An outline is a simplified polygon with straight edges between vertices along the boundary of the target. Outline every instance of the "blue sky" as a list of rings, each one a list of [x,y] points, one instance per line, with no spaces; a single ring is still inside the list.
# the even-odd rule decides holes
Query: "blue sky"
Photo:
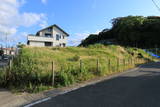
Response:
[[[2,9],[0,8],[0,16],[5,16],[1,14],[4,13],[5,8],[7,11],[5,12],[14,13],[10,11],[15,9],[16,13],[12,17],[8,15],[8,20],[14,21],[12,22],[15,26],[6,23],[4,24],[5,20],[7,22],[7,18],[6,20],[0,18],[3,22],[0,21],[0,28],[7,29],[12,29],[11,32],[9,39],[11,39],[10,44],[15,44],[18,42],[26,42],[26,35],[34,33],[43,27],[50,25],[55,24],[59,25],[60,27],[70,34],[69,41],[68,39],[69,44],[67,45],[71,46],[76,45],[89,34],[92,33],[97,33],[105,28],[110,28],[111,26],[110,22],[112,18],[133,15],[140,15],[145,16],[156,15],[156,16],[160,15],[160,13],[157,9],[152,2],[152,0],[4,0],[0,0],[0,7],[3,7]],[[154,0],[156,1],[159,6],[160,4],[159,0]],[[12,41],[12,38],[14,38],[14,41]],[[1,6],[1,4],[5,4],[3,5]],[[8,9],[11,8],[11,10]]]

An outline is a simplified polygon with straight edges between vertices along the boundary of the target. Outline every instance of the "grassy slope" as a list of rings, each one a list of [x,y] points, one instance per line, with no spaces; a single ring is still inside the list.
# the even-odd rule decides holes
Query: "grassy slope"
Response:
[[[41,67],[42,67],[44,63],[45,67],[46,68],[47,68],[46,65],[47,65],[53,61],[55,62],[56,66],[56,70],[59,70],[62,66],[65,70],[66,67],[71,66],[79,66],[79,61],[74,61],[74,57],[79,56],[82,61],[84,62],[86,67],[92,66],[96,64],[96,60],[99,59],[102,64],[105,63],[107,63],[107,59],[111,59],[111,60],[114,64],[116,59],[117,61],[117,58],[121,59],[125,59],[136,58],[139,52],[140,53],[145,57],[143,58],[152,58],[142,50],[138,49],[136,50],[132,48],[125,48],[118,46],[111,45],[106,47],[102,45],[95,45],[87,48],[76,47],[60,48],[33,48],[31,47],[23,48],[22,53],[22,57],[29,57],[42,65]],[[134,56],[133,56],[129,53],[133,53],[136,55]]]
[[[90,46],[87,48],[78,47],[56,48],[45,48],[27,47],[23,48],[21,53],[19,57],[14,60],[14,62],[11,73],[10,73],[8,82],[3,84],[8,85],[8,84],[17,88],[21,91],[23,91],[22,90],[31,92],[44,90],[50,88],[52,80],[51,63],[53,60],[55,63],[55,70],[56,74],[55,79],[55,86],[66,86],[72,84],[76,82],[80,82],[86,80],[91,79],[98,76],[106,75],[114,73],[123,71],[124,69],[128,69],[134,67],[133,61],[131,65],[131,59],[137,59],[139,54],[141,60],[135,64],[139,64],[144,63],[148,60],[145,59],[151,59],[151,57],[141,49],[128,48],[124,48],[119,46],[109,45],[111,46],[96,45],[92,45],[94,46]],[[100,61],[99,71],[97,71],[97,59]],[[78,60],[82,60],[82,67],[83,67],[81,71],[79,66],[80,61]],[[117,59],[120,59],[118,69],[116,68],[117,66]],[[108,66],[109,58],[111,60],[110,69]],[[125,63],[127,63],[125,67],[123,63],[121,63],[125,61],[122,59],[126,59]]]

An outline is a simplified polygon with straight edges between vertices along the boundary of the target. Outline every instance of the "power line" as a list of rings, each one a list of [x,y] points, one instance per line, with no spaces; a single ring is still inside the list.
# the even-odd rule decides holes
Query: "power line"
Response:
[[[160,10],[160,8],[157,3],[153,0],[152,1],[154,5],[155,5],[158,10],[159,12]]]

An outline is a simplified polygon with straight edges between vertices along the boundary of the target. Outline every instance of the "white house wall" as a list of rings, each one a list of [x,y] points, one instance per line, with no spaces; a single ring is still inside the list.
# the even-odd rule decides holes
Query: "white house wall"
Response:
[[[38,32],[41,34],[38,36],[28,36],[28,41],[30,41],[29,44],[31,46],[40,47],[44,47],[45,46],[45,42],[51,42],[52,44],[52,46],[60,46],[60,44],[67,44],[67,41],[68,35],[67,35],[59,29],[57,27],[53,26],[53,28],[51,32],[49,33],[51,33],[53,37],[45,37],[45,33],[48,33],[48,29],[43,29],[45,30]],[[58,41],[57,39],[56,41],[56,35],[58,35],[56,34],[61,35],[61,37]],[[63,37],[62,37],[63,35],[64,36],[64,40]]]
[[[54,40],[54,38],[43,37],[37,36],[28,36],[28,40],[33,41],[48,42],[53,42]]]
[[[57,28],[55,26],[53,29],[54,42],[54,46],[59,46],[60,42],[62,44],[63,43],[67,44],[67,35]],[[63,35],[65,36],[64,40],[62,37],[60,40],[56,40],[56,34],[58,34],[62,36]]]
[[[44,42],[32,41],[30,41],[29,45],[35,47],[44,47]]]
[[[44,29],[44,30],[40,32],[40,36],[45,36],[45,33],[49,33],[53,34],[53,31],[49,32],[48,29]]]

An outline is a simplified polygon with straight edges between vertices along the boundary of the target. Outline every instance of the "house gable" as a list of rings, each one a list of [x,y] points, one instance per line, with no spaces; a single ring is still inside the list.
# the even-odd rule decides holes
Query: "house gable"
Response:
[[[52,30],[57,29],[62,32],[65,34],[63,35],[69,36],[69,34],[67,33],[57,25],[55,24],[53,25],[52,25],[37,32],[36,34],[37,36],[40,35],[41,32],[52,32]],[[48,30],[51,29],[50,31]]]
[[[41,47],[48,46],[56,46],[65,47],[67,43],[67,39],[69,35],[69,34],[66,33],[66,32],[56,25],[51,25],[53,26],[50,26],[41,30],[36,33],[36,35],[32,36],[34,35],[30,35],[28,36],[28,40],[27,44],[31,46],[37,46],[35,47],[39,46]]]

